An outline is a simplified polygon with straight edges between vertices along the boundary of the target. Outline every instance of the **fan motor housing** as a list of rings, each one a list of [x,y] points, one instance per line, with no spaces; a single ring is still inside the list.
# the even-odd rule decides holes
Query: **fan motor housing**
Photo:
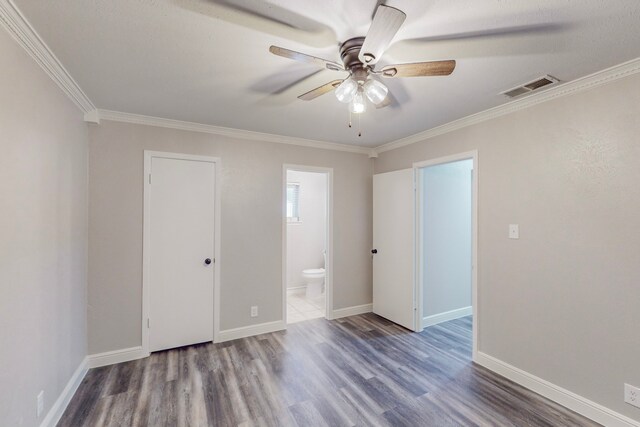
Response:
[[[365,39],[364,37],[357,37],[345,41],[340,47],[340,55],[346,69],[350,71],[354,79],[358,81],[365,81],[368,75],[368,68],[359,59],[359,54]]]

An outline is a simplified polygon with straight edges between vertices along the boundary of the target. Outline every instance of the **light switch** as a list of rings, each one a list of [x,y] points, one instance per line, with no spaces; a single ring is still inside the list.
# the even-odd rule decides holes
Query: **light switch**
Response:
[[[517,224],[510,224],[509,227],[509,238],[512,239],[519,239],[519,225]]]

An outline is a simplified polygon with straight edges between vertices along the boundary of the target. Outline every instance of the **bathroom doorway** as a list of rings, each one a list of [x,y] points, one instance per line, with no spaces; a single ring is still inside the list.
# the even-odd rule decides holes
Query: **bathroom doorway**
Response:
[[[283,320],[288,324],[320,318],[332,318],[331,289],[331,213],[332,169],[305,166],[285,165],[283,169],[284,186],[283,231]]]

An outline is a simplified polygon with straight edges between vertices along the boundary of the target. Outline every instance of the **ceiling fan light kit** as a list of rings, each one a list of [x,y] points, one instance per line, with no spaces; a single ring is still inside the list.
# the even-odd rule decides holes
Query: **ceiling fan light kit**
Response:
[[[382,83],[378,81],[373,79],[369,79],[364,83],[363,87],[368,99],[374,104],[379,104],[383,102],[386,98],[388,94],[388,88]]]
[[[385,85],[378,81],[370,78],[362,84],[350,77],[346,79],[336,88],[335,93],[336,97],[340,102],[347,103],[352,102],[352,101],[358,92],[363,91],[367,98],[375,105],[382,103],[386,98],[388,93],[388,89]],[[353,113],[357,113],[357,111],[352,111]]]
[[[359,86],[358,89],[353,97],[353,99],[350,103],[350,112],[356,114],[360,114],[365,112],[367,107],[364,95],[364,90]]]
[[[344,103],[348,103],[352,101],[358,89],[358,84],[354,79],[349,78],[346,79],[336,88],[335,93],[336,97],[339,101]]]
[[[335,89],[336,98],[343,103],[349,103],[349,113],[363,114],[367,108],[367,99],[378,108],[383,108],[392,103],[393,98],[389,98],[389,90],[385,85],[371,76],[376,75],[387,78],[433,76],[445,76],[451,74],[457,65],[454,60],[423,62],[406,64],[387,65],[380,70],[375,70],[375,65],[380,59],[406,18],[406,14],[398,9],[379,4],[366,37],[356,37],[343,42],[340,47],[340,56],[344,65],[331,61],[272,45],[269,50],[276,55],[303,62],[312,63],[331,71],[348,71],[350,76],[343,80],[335,80],[303,94],[297,98],[309,101]]]

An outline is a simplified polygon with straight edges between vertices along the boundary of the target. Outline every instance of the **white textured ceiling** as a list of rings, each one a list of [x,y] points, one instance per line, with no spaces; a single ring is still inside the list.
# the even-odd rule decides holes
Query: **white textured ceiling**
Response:
[[[548,73],[566,82],[640,56],[640,3],[636,0],[420,0],[409,1],[337,0],[93,0],[13,0],[25,16],[98,108],[268,133],[374,147],[507,102],[500,92]],[[385,80],[399,104],[380,110],[370,108],[361,118],[362,137],[347,127],[348,108],[330,93],[310,102],[297,100],[297,95],[344,75],[272,55],[267,50],[273,44],[339,62],[338,44],[348,38],[365,35],[377,2],[402,9],[408,17],[379,65],[456,58],[458,66],[451,76]],[[289,25],[266,20],[265,15]]]

